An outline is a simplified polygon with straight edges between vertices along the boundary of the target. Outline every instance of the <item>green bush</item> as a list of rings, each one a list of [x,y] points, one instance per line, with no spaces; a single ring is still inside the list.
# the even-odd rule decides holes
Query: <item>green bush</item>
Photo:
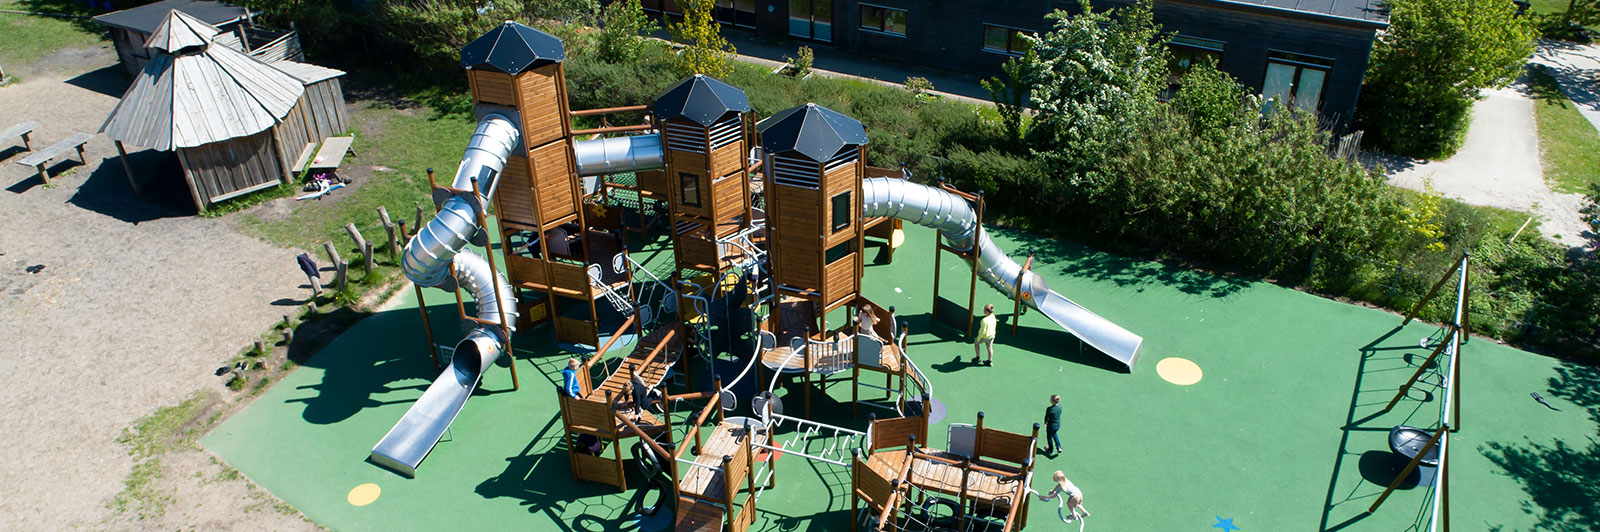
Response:
[[[1367,132],[1365,139],[1372,145],[1396,154],[1430,158],[1448,157],[1460,146],[1469,122],[1471,105],[1478,97],[1479,89],[1504,87],[1517,77],[1533,51],[1534,30],[1529,19],[1515,16],[1515,5],[1503,0],[1389,0],[1391,25],[1374,46],[1357,111],[1358,122]]]

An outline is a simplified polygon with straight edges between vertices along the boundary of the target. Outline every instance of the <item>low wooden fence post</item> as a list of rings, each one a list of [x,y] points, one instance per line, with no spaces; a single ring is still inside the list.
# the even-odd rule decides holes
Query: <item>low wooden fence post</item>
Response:
[[[387,234],[388,240],[388,250],[392,260],[396,260],[398,256],[398,243],[395,231],[395,227],[385,207],[380,205],[378,209],[380,220]]]
[[[341,262],[341,258],[334,245],[330,242],[325,242],[324,248],[329,257],[330,263],[336,266],[337,264]]]
[[[337,263],[336,282],[338,291],[342,292],[346,291],[348,286],[347,282],[348,262],[342,260]]]
[[[347,223],[345,229],[352,239],[357,249],[361,251],[364,261],[363,265],[366,274],[370,275],[372,270],[372,250],[370,244],[359,231],[353,223]]]

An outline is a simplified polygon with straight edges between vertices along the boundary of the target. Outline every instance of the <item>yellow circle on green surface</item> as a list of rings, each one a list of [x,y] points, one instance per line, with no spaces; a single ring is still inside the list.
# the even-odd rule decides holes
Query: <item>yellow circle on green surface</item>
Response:
[[[1190,360],[1177,357],[1170,357],[1160,361],[1157,366],[1157,372],[1163,379],[1171,383],[1184,386],[1195,384],[1201,380],[1203,373],[1200,367]]]
[[[365,506],[373,502],[380,497],[381,489],[376,483],[365,483],[355,487],[348,492],[347,501],[354,506]]]

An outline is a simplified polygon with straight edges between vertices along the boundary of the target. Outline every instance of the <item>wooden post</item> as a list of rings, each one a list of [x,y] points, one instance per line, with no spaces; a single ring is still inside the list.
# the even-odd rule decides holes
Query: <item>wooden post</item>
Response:
[[[1375,512],[1386,499],[1409,475],[1417,467],[1421,460],[1425,456],[1438,444],[1441,439],[1449,430],[1449,426],[1446,422],[1434,435],[1429,441],[1408,464],[1397,477],[1368,509],[1367,513]],[[1447,465],[1441,462],[1441,466]]]
[[[1434,363],[1439,356],[1450,343],[1456,332],[1455,327],[1450,327],[1447,334],[1443,340],[1423,363],[1419,364],[1418,368],[1406,383],[1399,389],[1394,397],[1382,411],[1386,412],[1392,409],[1397,403],[1409,390],[1425,371],[1430,364]]]
[[[399,246],[395,231],[395,227],[385,207],[380,205],[377,209],[380,217],[380,220],[387,234],[388,240],[388,250],[392,260],[398,261]]]
[[[294,328],[293,323],[289,315],[284,315],[282,316],[284,327],[284,344],[286,348],[291,344],[292,344]]]
[[[1423,307],[1435,296],[1437,292],[1442,286],[1462,265],[1463,261],[1457,261],[1430,289],[1422,299],[1406,314],[1401,326],[1403,327],[1413,320]]]
[[[122,166],[129,184],[136,196],[141,194],[141,189],[128,161],[128,157],[123,144],[121,141],[114,141],[114,145],[118,153],[120,162]]]
[[[364,266],[367,274],[371,274],[371,257],[370,246],[353,222],[346,224],[345,229],[352,239],[355,245],[356,249],[362,253],[364,258]]]
[[[978,244],[984,231],[982,227],[984,216],[984,190],[978,190],[974,203],[976,203],[976,216],[972,255],[972,268],[969,286],[968,320],[967,331],[968,336],[972,336],[972,325],[975,313],[975,289],[978,272],[977,265],[981,259],[981,248]]]
[[[1012,333],[1016,335],[1022,309],[1021,302],[1024,296],[1022,289],[1022,282],[1026,275],[1031,270],[1031,265],[1034,259],[1034,254],[1030,252],[1018,276],[1014,292],[1014,308],[1011,325]]]
[[[348,266],[348,262],[342,260],[337,263],[336,280],[338,291],[345,292],[348,287],[348,280],[347,276]]]
[[[257,356],[265,354],[265,347],[264,340],[257,338],[259,339],[254,340],[254,352]]]
[[[422,226],[422,219],[424,211],[423,207],[419,204],[414,204],[415,208],[415,215],[413,227],[419,231]]]
[[[334,245],[330,241],[324,243],[324,248],[329,258],[331,264],[336,266],[341,262],[341,258]]]

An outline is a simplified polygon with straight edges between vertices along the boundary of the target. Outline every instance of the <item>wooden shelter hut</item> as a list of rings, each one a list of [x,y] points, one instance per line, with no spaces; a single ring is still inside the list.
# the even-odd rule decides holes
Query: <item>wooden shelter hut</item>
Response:
[[[129,76],[137,76],[151,59],[152,52],[144,45],[173,11],[181,11],[221,30],[215,42],[269,62],[283,60],[304,61],[304,56],[296,31],[266,27],[255,24],[254,18],[257,13],[246,8],[208,0],[164,0],[96,16],[93,21],[107,27],[121,63]]]
[[[125,144],[176,153],[197,211],[220,201],[290,181],[293,164],[301,154],[325,137],[347,129],[347,117],[338,78],[340,71],[293,62],[267,63],[226,46],[217,45],[218,28],[175,9],[146,42],[152,56],[100,130],[113,140],[135,192],[140,187],[127,161]]]

